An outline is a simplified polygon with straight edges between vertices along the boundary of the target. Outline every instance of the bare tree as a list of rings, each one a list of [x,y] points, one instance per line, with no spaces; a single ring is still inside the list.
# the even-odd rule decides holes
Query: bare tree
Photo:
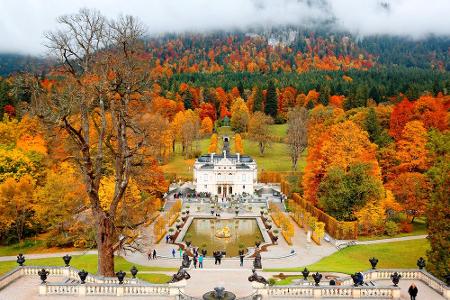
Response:
[[[78,161],[85,180],[86,189],[90,203],[90,208],[95,219],[98,254],[98,273],[105,276],[114,276],[114,251],[123,246],[124,242],[123,227],[138,225],[124,224],[117,225],[119,207],[123,201],[132,170],[143,161],[143,148],[147,133],[139,124],[139,114],[130,109],[130,104],[144,99],[144,90],[149,83],[144,62],[139,59],[139,40],[144,33],[143,26],[131,16],[122,17],[113,21],[106,20],[98,11],[83,9],[76,14],[59,17],[58,22],[63,28],[46,34],[47,46],[51,52],[59,58],[62,66],[60,71],[62,79],[57,82],[57,87],[54,92],[37,97],[34,102],[34,112],[60,126],[65,130],[74,142],[73,157]],[[109,165],[115,179],[114,193],[106,208],[100,204],[99,191],[100,181],[105,175],[105,170]],[[132,245],[137,239],[132,238]]]
[[[288,114],[288,121],[287,138],[292,164],[293,170],[297,169],[298,160],[300,156],[307,146],[307,131],[308,115],[308,111],[303,107],[292,110]]]

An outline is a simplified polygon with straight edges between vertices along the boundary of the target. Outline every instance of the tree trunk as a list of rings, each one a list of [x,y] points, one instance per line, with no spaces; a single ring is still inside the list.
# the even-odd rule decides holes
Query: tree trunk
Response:
[[[114,277],[114,252],[113,248],[114,242],[114,227],[113,220],[104,212],[98,212],[97,215],[97,237],[98,259],[98,274],[103,276]]]

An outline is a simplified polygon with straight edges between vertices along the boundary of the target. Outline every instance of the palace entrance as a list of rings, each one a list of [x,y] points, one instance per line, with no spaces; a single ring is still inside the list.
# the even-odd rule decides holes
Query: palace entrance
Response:
[[[219,196],[226,197],[229,195],[233,195],[231,194],[233,193],[232,186],[226,185],[219,185],[217,188],[217,193]]]

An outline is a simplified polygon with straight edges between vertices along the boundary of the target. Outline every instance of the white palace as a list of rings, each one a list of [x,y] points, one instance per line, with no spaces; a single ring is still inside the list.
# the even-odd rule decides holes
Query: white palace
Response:
[[[214,153],[210,154],[202,155],[196,159],[193,169],[193,181],[196,192],[205,192],[224,197],[236,194],[243,194],[241,193],[253,194],[257,181],[257,167],[256,162],[249,156],[237,154],[230,154],[228,150],[228,137],[224,137],[224,148],[223,153],[219,155]]]

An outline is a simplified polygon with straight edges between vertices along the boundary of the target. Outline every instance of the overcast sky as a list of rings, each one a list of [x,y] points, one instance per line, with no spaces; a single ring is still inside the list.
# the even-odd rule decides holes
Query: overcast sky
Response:
[[[244,29],[250,26],[267,25],[303,25],[333,19],[336,27],[353,32],[361,36],[381,33],[386,34],[408,35],[419,39],[431,33],[450,35],[450,0],[0,0],[0,52],[18,52],[26,54],[43,54],[45,50],[44,45],[43,32],[54,29],[56,25],[56,16],[73,13],[84,7],[99,9],[105,15],[110,18],[123,14],[129,14],[139,17],[151,33],[218,30],[219,29]]]

